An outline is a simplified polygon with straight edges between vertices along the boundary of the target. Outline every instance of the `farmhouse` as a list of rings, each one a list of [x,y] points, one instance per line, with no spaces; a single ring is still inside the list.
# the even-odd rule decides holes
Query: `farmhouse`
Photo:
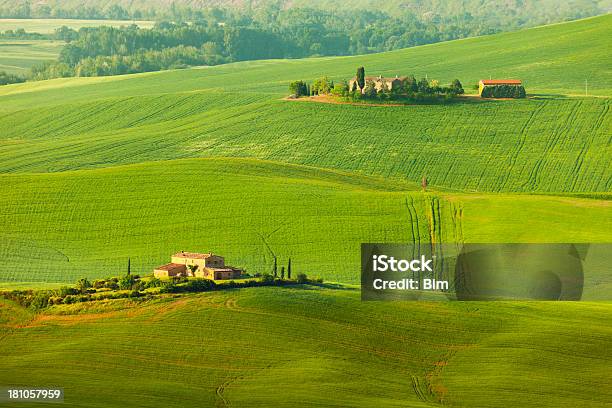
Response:
[[[182,251],[171,256],[171,263],[158,267],[154,269],[154,276],[158,278],[166,278],[176,276],[193,276],[202,278],[218,280],[239,278],[244,272],[240,269],[225,265],[225,261],[223,257],[209,253],[196,253]]]
[[[397,76],[394,78],[387,78],[380,76],[366,76],[365,81],[366,87],[369,82],[373,82],[375,86],[377,93],[383,89],[392,90],[400,88],[403,80],[404,80],[408,77],[401,77]],[[359,89],[359,87],[356,76],[349,81],[349,91],[352,92]],[[365,91],[365,87],[361,91],[363,94]]]
[[[506,79],[498,80],[494,80],[479,80],[479,95],[483,97],[483,91],[487,90],[491,90],[491,88],[508,87],[512,87],[516,88],[518,87],[522,87],[522,83],[521,80]]]

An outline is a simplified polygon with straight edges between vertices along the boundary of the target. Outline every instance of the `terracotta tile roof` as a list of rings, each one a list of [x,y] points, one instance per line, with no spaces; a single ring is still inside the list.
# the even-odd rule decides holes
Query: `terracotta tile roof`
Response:
[[[163,265],[156,268],[154,269],[158,270],[171,271],[178,269],[186,269],[186,265],[173,263],[168,263],[170,264]]]
[[[505,80],[481,80],[484,86],[485,85],[520,85],[522,84],[521,80],[516,80],[509,79]]]
[[[206,259],[214,255],[211,253],[203,253],[183,252],[183,251],[173,255],[173,257],[178,257],[196,259]]]

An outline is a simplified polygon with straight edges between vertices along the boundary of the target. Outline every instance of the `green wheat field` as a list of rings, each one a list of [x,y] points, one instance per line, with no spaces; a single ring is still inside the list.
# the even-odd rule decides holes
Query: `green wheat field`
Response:
[[[612,274],[607,264],[585,278],[590,302],[361,302],[358,286],[361,242],[612,242],[612,117],[609,112],[612,90],[611,15],[567,23],[364,56],[255,61],[190,69],[110,77],[56,79],[0,87],[0,288],[54,288],[84,277],[92,279],[123,274],[129,257],[134,273],[148,274],[176,251],[212,251],[252,273],[271,271],[274,256],[284,265],[290,256],[295,270],[332,282],[321,286],[239,289],[135,302],[127,299],[54,306],[36,314],[5,300],[0,301],[0,385],[64,387],[67,407],[303,406],[420,407],[612,407]],[[484,101],[469,96],[447,105],[370,106],[285,100],[289,81],[328,75],[337,80],[350,78],[361,64],[369,74],[428,76],[446,84],[457,76],[471,94],[479,78],[522,78],[530,98],[524,100]],[[419,184],[424,175],[430,183],[425,193]]]

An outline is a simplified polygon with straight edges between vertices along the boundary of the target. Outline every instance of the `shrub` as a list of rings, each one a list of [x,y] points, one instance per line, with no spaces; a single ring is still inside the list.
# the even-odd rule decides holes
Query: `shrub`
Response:
[[[132,289],[132,288],[136,282],[137,277],[134,275],[125,275],[119,279],[118,285],[121,290],[127,290]]]
[[[172,283],[178,284],[179,283],[184,283],[188,281],[188,278],[183,276],[174,276],[169,278]]]
[[[161,286],[160,293],[176,293],[180,291],[178,286],[174,283],[170,282],[162,287]]]
[[[347,96],[349,93],[349,88],[348,84],[344,81],[342,81],[334,85],[334,87],[331,91],[332,94],[336,96]]]
[[[290,93],[295,95],[297,97],[303,96],[307,96],[308,94],[308,88],[305,82],[300,80],[299,81],[295,81],[290,83],[289,88]]]
[[[190,281],[183,286],[184,290],[188,292],[199,292],[213,290],[216,286],[214,282],[210,280],[206,279],[195,279]]]
[[[100,289],[105,287],[106,283],[106,281],[104,280],[94,280],[93,285],[94,288],[96,289]]]
[[[261,282],[267,284],[273,283],[274,281],[274,277],[271,275],[267,273],[264,273],[261,277]]]
[[[57,291],[57,296],[64,298],[65,297],[69,295],[75,295],[78,293],[77,289],[69,287],[60,287]]]
[[[58,305],[62,303],[63,299],[62,297],[56,296],[51,296],[50,298],[49,296],[48,303],[50,305]]]
[[[303,273],[301,273],[297,275],[297,280],[296,278],[297,283],[302,284],[307,283],[308,281],[307,275]]]
[[[118,278],[114,277],[112,278],[107,278],[105,283],[104,286],[105,287],[112,290],[115,290],[119,289],[118,280]]]
[[[326,76],[320,78],[315,80],[313,84],[311,89],[314,93],[318,95],[321,94],[329,94],[332,88],[333,89],[334,87],[334,83]]]
[[[163,286],[163,282],[159,279],[154,277],[155,278],[153,278],[145,283],[145,288],[154,288],[161,287]]]
[[[133,290],[129,292],[128,297],[132,298],[135,297],[140,297],[141,295],[141,293],[137,290]]]
[[[0,85],[5,85],[15,83],[20,83],[25,82],[25,78],[21,76],[16,75],[7,73],[4,71],[0,71]]]
[[[77,297],[74,295],[68,295],[64,297],[63,302],[65,304],[72,304],[77,302]]]
[[[364,96],[367,98],[373,99],[377,97],[378,94],[376,89],[376,85],[374,81],[370,80],[369,79],[366,83]]]
[[[430,88],[429,83],[426,78],[422,78],[417,84],[417,89],[419,93],[426,94],[430,92]]]
[[[450,88],[454,91],[455,94],[464,94],[464,90],[461,83],[458,79],[454,79],[451,84]]]
[[[118,290],[119,288],[119,286],[117,282],[112,281],[105,283],[105,287],[112,290]]]
[[[81,278],[76,282],[76,286],[75,284],[77,290],[82,293],[86,292],[86,290],[92,287],[92,284],[85,278]]]
[[[138,280],[132,285],[131,289],[134,290],[141,291],[145,289],[145,284],[143,281],[139,280]]]
[[[36,309],[40,309],[45,308],[49,305],[49,301],[50,293],[41,291],[36,293],[31,301],[30,306],[31,308]]]

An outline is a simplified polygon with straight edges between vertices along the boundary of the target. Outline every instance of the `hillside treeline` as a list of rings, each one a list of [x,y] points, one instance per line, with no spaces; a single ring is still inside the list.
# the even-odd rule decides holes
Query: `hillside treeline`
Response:
[[[58,60],[34,67],[27,79],[46,79],[55,77],[112,75],[153,71],[201,65],[215,65],[228,62],[275,58],[301,58],[315,56],[353,55],[384,51],[486,34],[531,25],[549,17],[547,6],[523,16],[518,7],[515,14],[503,9],[491,18],[476,17],[467,11],[444,15],[428,13],[417,14],[406,8],[392,15],[376,8],[358,9],[351,7],[329,10],[306,8],[283,8],[278,3],[254,10],[222,9],[218,8],[200,9],[182,8],[173,3],[171,7],[147,12],[126,9],[115,3],[105,8],[85,7],[65,9],[56,4],[34,5],[25,1],[10,9],[0,9],[0,15],[10,17],[62,17],[126,19],[131,18],[162,18],[173,22],[158,22],[152,29],[142,29],[134,25],[117,28],[103,27],[83,28],[77,31],[64,27],[49,35],[41,35],[18,30],[0,33],[0,38],[17,39],[59,39],[67,42]],[[575,7],[558,18],[573,18],[597,12],[585,6]]]
[[[340,4],[333,0],[258,0],[254,2],[245,0],[216,0],[212,1],[174,0],[111,0],[103,2],[96,0],[48,0],[44,1],[24,0],[3,0],[0,5],[0,18],[63,18],[127,20],[134,19],[179,21],[198,21],[231,13],[240,13],[261,21],[274,18],[285,11],[298,8],[311,8],[340,15],[339,10],[354,17],[369,11],[379,11],[388,16],[400,16],[408,12],[418,16],[420,20],[433,23],[466,13],[490,26],[506,30],[512,27],[516,28],[586,17],[610,12],[610,4],[608,0],[573,0],[565,2],[554,0],[389,0],[382,2],[375,0],[354,0]]]
[[[213,65],[237,61],[277,58],[299,58],[315,56],[347,55],[407,47],[490,32],[481,27],[464,25],[438,26],[426,25],[416,20],[393,20],[380,24],[376,13],[367,13],[361,17],[360,29],[344,28],[333,25],[326,13],[294,9],[288,13],[289,21],[280,20],[281,24],[262,25],[251,21],[232,20],[231,24],[221,24],[216,22],[173,23],[165,22],[157,23],[152,29],[142,29],[134,25],[123,27],[96,27],[82,28],[76,31],[63,26],[50,37],[68,42],[62,50],[57,61],[33,68],[31,78],[38,79],[72,76],[99,76],[143,72],[200,65]],[[17,32],[5,32],[4,36],[16,37]]]

